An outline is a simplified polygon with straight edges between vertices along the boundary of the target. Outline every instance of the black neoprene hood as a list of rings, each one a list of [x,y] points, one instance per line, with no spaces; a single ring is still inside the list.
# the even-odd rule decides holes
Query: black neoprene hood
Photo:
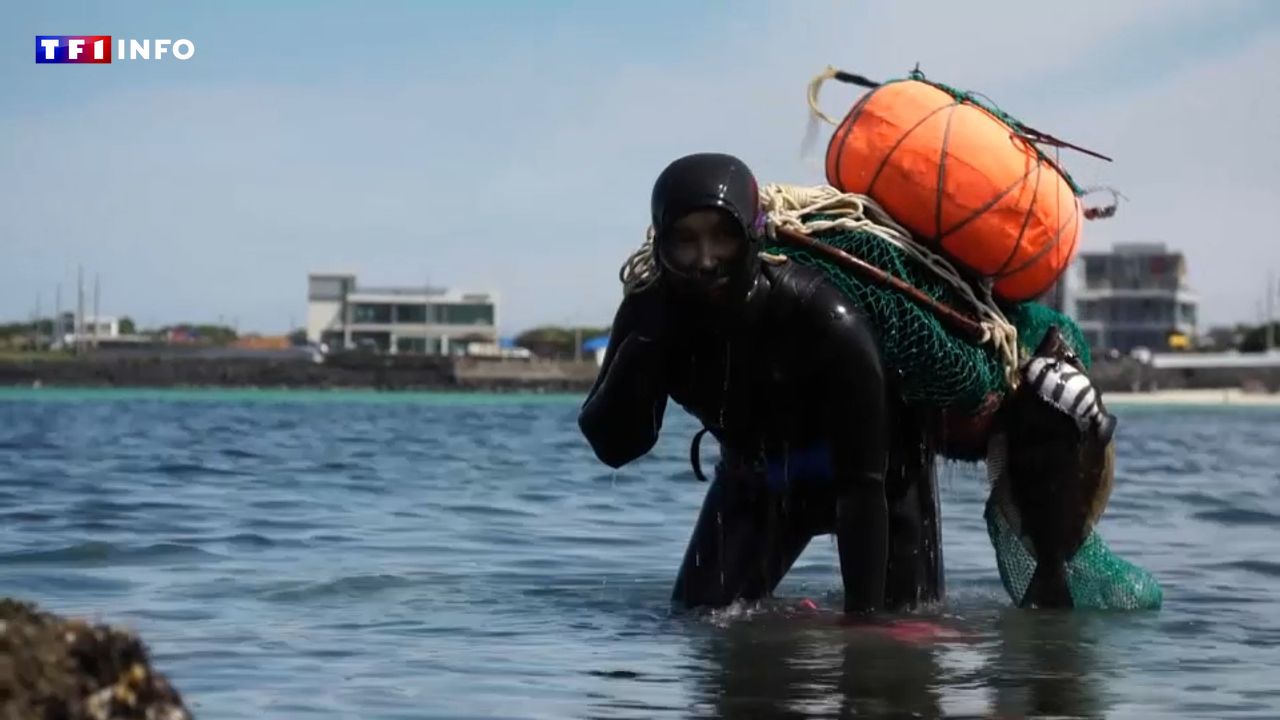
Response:
[[[758,184],[753,174],[743,161],[731,155],[715,153],[699,153],[680,158],[671,163],[659,176],[653,188],[651,202],[651,221],[659,241],[672,224],[691,211],[708,208],[720,208],[731,214],[741,225],[744,235],[751,241],[759,236],[757,225],[760,212]]]

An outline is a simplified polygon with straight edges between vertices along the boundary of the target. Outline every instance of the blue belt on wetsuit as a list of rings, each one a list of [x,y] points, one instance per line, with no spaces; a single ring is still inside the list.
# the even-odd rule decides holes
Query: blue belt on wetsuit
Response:
[[[765,453],[762,462],[744,462],[739,457],[728,463],[722,462],[719,467],[758,472],[762,471],[766,484],[771,491],[779,492],[794,484],[829,483],[833,475],[830,448],[822,443],[801,448],[787,447],[781,451]],[[700,444],[703,436],[710,431],[704,428],[693,436],[690,452],[690,459],[696,478],[706,483],[707,478],[701,470],[700,455]]]

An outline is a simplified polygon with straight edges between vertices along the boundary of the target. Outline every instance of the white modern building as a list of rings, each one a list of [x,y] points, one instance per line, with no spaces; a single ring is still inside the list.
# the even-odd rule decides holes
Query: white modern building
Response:
[[[106,340],[120,338],[120,320],[113,316],[83,316],[80,320],[78,329],[76,314],[72,312],[65,312],[57,316],[53,330],[53,343],[55,347],[71,347],[80,343],[91,343],[96,340]]]
[[[465,292],[429,287],[361,287],[352,273],[311,273],[308,277],[307,337],[309,342],[325,345],[330,350],[364,348],[392,354],[463,354],[471,343],[497,345],[497,295],[491,292]]]
[[[1076,320],[1094,351],[1115,350],[1124,353],[1140,348],[1155,352],[1170,348],[1175,337],[1194,337],[1197,327],[1198,297],[1188,288],[1186,262],[1182,253],[1171,250],[1161,243],[1127,243],[1115,245],[1111,251],[1081,253],[1069,272],[1066,304],[1074,306]]]

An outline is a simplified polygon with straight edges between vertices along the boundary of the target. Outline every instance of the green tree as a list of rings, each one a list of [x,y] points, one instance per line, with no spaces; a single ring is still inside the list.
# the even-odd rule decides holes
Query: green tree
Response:
[[[132,318],[128,316],[121,317],[119,324],[119,332],[123,335],[134,335],[137,331],[136,324]]]
[[[43,335],[50,335],[53,330],[53,321],[49,318],[42,318],[35,321],[0,323],[0,338],[21,337],[31,336],[34,332]]]
[[[1239,348],[1240,352],[1262,352],[1267,349],[1268,335],[1266,325],[1251,327],[1245,332]],[[1280,322],[1271,325],[1270,343],[1273,348],[1280,346]]]
[[[574,357],[578,342],[608,333],[608,328],[590,327],[577,327],[543,326],[524,331],[515,338],[516,345],[527,349],[538,357],[554,359],[569,359]]]

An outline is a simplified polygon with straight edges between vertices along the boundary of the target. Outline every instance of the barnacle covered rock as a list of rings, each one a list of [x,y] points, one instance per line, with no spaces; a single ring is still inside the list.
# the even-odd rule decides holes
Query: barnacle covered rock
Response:
[[[94,624],[42,612],[34,604],[0,598],[0,720],[192,720],[178,692],[151,665],[146,648],[137,636],[122,628]]]

